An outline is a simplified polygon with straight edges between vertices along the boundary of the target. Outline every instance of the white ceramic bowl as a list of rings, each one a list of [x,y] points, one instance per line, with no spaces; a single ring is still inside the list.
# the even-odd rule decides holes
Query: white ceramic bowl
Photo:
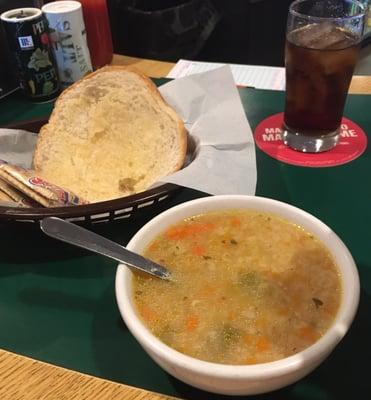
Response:
[[[342,301],[334,323],[323,337],[314,344],[303,351],[287,358],[268,363],[242,366],[224,365],[202,361],[183,354],[171,348],[152,335],[135,312],[131,291],[132,273],[125,265],[119,265],[116,276],[116,295],[120,312],[128,328],[151,358],[169,374],[191,385],[211,392],[234,395],[263,393],[274,390],[295,382],[309,373],[326,358],[344,336],[351,324],[358,306],[360,289],[358,272],[351,254],[341,240],[329,227],[313,216],[300,209],[284,203],[270,199],[250,196],[229,195],[209,197],[190,201],[169,209],[148,222],[130,241],[127,248],[140,254],[153,238],[170,225],[187,217],[210,211],[234,208],[245,208],[274,213],[294,222],[313,234],[325,244],[333,255],[341,272],[343,289]]]

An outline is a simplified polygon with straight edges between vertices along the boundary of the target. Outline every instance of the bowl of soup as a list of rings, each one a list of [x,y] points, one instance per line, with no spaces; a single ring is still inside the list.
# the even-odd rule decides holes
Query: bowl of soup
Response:
[[[118,267],[116,277],[116,294],[119,310],[129,330],[152,359],[168,373],[188,384],[210,392],[233,395],[256,394],[271,391],[293,383],[308,374],[330,354],[349,329],[358,307],[360,286],[358,272],[352,256],[340,238],[325,224],[303,210],[275,200],[253,196],[230,195],[208,197],[187,202],[167,210],[143,226],[130,241],[127,248],[143,255],[167,267],[171,272],[171,279],[167,281],[131,270],[121,263]]]

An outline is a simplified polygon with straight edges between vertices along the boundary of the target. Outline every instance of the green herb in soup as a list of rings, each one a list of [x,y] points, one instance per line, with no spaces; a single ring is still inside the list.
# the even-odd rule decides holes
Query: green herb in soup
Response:
[[[228,210],[195,216],[172,226],[157,237],[147,248],[144,255],[164,265],[172,271],[174,282],[168,282],[138,273],[134,274],[133,291],[137,312],[152,332],[168,345],[181,352],[202,360],[228,364],[252,364],[272,361],[292,355],[311,345],[321,337],[333,322],[341,300],[341,283],[338,270],[331,255],[325,246],[306,231],[292,223],[274,215],[245,210]]]

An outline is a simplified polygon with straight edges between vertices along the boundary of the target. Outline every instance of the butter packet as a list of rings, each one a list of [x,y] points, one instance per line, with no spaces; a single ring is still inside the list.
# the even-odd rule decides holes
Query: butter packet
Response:
[[[66,189],[53,184],[43,179],[33,170],[27,169],[0,161],[0,178],[12,187],[24,194],[28,197],[45,207],[69,206],[87,204],[88,202]]]
[[[40,204],[29,198],[25,195],[6,182],[0,178],[0,201],[2,205],[4,202],[8,203],[7,206],[20,207],[40,207]]]

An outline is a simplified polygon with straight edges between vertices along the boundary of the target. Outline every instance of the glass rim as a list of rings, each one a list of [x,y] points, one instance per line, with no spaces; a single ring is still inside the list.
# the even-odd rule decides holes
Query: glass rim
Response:
[[[364,6],[360,1],[356,0],[349,0],[349,3],[352,3],[360,8],[360,12],[354,15],[350,15],[341,17],[319,17],[302,13],[295,10],[294,9],[295,6],[301,3],[307,2],[310,1],[316,1],[314,0],[296,0],[290,5],[289,9],[289,13],[297,17],[301,17],[303,18],[317,20],[336,21],[347,20],[358,19],[365,16],[365,14],[366,10]]]

